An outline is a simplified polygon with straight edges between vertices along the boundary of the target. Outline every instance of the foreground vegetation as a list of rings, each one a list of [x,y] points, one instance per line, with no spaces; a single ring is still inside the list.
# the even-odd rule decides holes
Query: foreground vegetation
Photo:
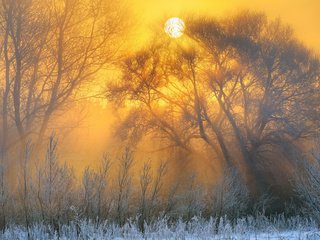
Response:
[[[47,151],[42,165],[30,161],[32,150],[31,144],[27,144],[18,172],[16,186],[9,191],[8,178],[5,171],[1,170],[0,199],[1,227],[3,231],[3,238],[10,239],[26,235],[33,238],[42,239],[36,234],[53,237],[62,236],[69,238],[74,235],[81,236],[86,233],[83,238],[90,239],[94,235],[105,237],[118,237],[141,238],[145,236],[155,236],[173,238],[183,236],[202,236],[221,233],[226,234],[242,233],[245,237],[258,231],[280,231],[295,229],[302,233],[307,226],[309,230],[316,229],[319,224],[319,184],[320,178],[319,169],[320,157],[314,153],[315,161],[306,165],[291,181],[295,194],[291,201],[285,203],[281,213],[274,212],[272,207],[277,203],[277,198],[267,191],[258,198],[252,196],[245,185],[238,181],[237,172],[230,169],[223,174],[220,178],[215,180],[213,185],[207,185],[198,181],[196,174],[190,175],[187,179],[175,180],[169,179],[170,170],[168,161],[153,165],[149,160],[137,167],[134,152],[126,147],[120,156],[113,158],[107,155],[103,156],[100,167],[96,170],[88,168],[84,171],[80,181],[74,175],[73,170],[66,165],[59,162],[57,152],[57,142],[52,135],[49,140]]]
[[[56,239],[210,239],[214,240],[225,239],[249,240],[260,239],[273,239],[308,240],[319,239],[320,233],[314,222],[299,218],[292,218],[286,220],[282,217],[268,219],[268,218],[261,216],[255,218],[251,217],[238,219],[233,223],[225,219],[220,220],[219,228],[215,230],[216,220],[211,218],[209,220],[195,217],[189,222],[178,221],[174,224],[168,224],[168,219],[160,219],[150,224],[146,224],[144,234],[139,230],[138,221],[130,221],[122,227],[107,221],[97,225],[90,221],[76,220],[69,224],[61,226],[61,231],[57,232],[47,225],[41,224],[32,225],[30,229],[30,238],[39,240]],[[19,239],[28,239],[28,230],[24,227],[12,225],[4,233],[0,233],[0,238],[4,240]]]

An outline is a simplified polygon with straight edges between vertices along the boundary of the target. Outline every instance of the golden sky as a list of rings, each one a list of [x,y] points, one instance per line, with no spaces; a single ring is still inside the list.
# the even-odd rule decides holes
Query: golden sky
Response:
[[[146,44],[144,39],[156,30],[160,30],[159,34],[165,34],[162,28],[166,19],[174,16],[179,17],[189,14],[195,15],[202,14],[217,16],[229,15],[239,10],[248,9],[262,11],[272,18],[280,17],[284,23],[290,24],[295,30],[298,37],[309,47],[315,49],[320,53],[320,0],[118,0],[128,5],[129,10],[133,10],[134,17],[128,17],[129,20],[133,22],[134,27],[131,33],[125,35],[125,40],[129,46],[125,51],[129,49],[133,50]],[[94,160],[99,160],[103,152],[109,149],[116,149],[115,145],[117,144],[111,136],[113,130],[114,122],[118,121],[112,109],[91,105],[90,106],[84,122],[79,129],[69,136],[64,138],[65,143],[73,142],[73,149],[67,144],[61,144],[61,148],[64,153],[65,160],[74,161],[74,165],[76,170],[80,169],[85,166],[94,164]],[[100,87],[105,88],[105,81],[112,81],[118,77],[117,73],[113,70],[107,73],[100,73],[103,77],[101,81],[101,86],[98,84],[92,86],[90,90],[86,89],[92,96],[95,92],[95,86],[100,92]],[[63,115],[64,120],[69,118]],[[96,144],[87,144],[89,141]]]
[[[238,10],[247,9],[262,11],[272,18],[280,17],[284,23],[288,23],[294,28],[297,37],[303,41],[306,45],[306,46],[314,49],[320,54],[320,0],[129,0],[131,5],[139,19],[140,27],[148,31],[153,24],[164,17],[178,16],[178,17],[189,13],[194,14],[208,14],[214,16],[222,16],[225,14],[230,14]]]

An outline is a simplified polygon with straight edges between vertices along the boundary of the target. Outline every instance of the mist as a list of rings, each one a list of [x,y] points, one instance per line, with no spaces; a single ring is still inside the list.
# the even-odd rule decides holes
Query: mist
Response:
[[[189,1],[183,6],[166,2],[159,9],[154,2],[130,1],[77,0],[47,1],[4,0],[0,8],[0,64],[1,68],[0,97],[0,227],[4,233],[14,225],[24,227],[27,239],[33,239],[35,226],[43,223],[50,236],[64,234],[63,229],[75,226],[76,236],[81,237],[82,222],[85,227],[115,226],[124,232],[129,223],[144,237],[150,227],[162,222],[171,229],[184,222],[186,231],[195,218],[212,223],[212,234],[221,234],[220,228],[229,220],[234,230],[243,219],[256,221],[282,219],[279,224],[287,227],[291,219],[297,219],[307,225],[310,218],[315,225],[320,224],[319,198],[320,138],[320,61],[318,50],[319,31],[315,31],[316,20],[305,17],[312,11],[308,8],[299,10],[295,4],[289,7],[296,11],[301,11],[300,17],[303,21],[295,21],[287,8],[281,19],[277,14],[276,5],[230,1],[220,6],[203,0],[196,6]]]

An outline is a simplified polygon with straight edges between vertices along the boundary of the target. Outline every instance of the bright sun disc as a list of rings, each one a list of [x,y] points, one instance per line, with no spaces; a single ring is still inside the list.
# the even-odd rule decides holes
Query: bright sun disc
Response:
[[[164,27],[164,31],[172,38],[178,38],[182,36],[185,29],[185,25],[182,19],[175,17],[174,17],[167,20]]]

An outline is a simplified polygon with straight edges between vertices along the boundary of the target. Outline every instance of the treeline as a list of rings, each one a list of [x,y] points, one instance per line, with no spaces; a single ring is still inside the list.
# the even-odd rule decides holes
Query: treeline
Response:
[[[107,221],[121,227],[125,224],[134,221],[143,233],[144,226],[155,223],[160,219],[166,219],[168,224],[174,224],[178,221],[182,220],[187,223],[195,217],[214,218],[217,230],[222,218],[227,218],[232,222],[241,217],[248,216],[259,216],[266,214],[275,199],[273,195],[267,192],[253,203],[247,187],[242,184],[236,171],[229,169],[218,179],[213,184],[206,185],[197,180],[196,173],[180,181],[169,179],[170,168],[169,161],[156,164],[146,161],[133,171],[135,164],[141,160],[134,158],[134,152],[128,148],[124,149],[120,156],[112,158],[104,154],[96,171],[88,167],[83,173],[80,181],[75,178],[73,170],[65,164],[59,162],[57,152],[57,142],[54,137],[50,137],[46,154],[41,164],[30,162],[32,144],[27,144],[16,175],[16,186],[9,185],[8,181],[9,177],[2,165],[0,177],[0,226],[4,230],[9,226],[16,224],[23,225],[29,230],[34,224],[39,223],[51,226],[58,233],[61,226],[88,220],[96,225]],[[283,215],[289,217],[298,215],[313,219],[320,224],[319,195],[320,168],[319,148],[317,157],[313,163],[297,169],[297,175],[291,179],[292,186],[295,190],[295,195],[299,202],[287,202],[287,207]]]

